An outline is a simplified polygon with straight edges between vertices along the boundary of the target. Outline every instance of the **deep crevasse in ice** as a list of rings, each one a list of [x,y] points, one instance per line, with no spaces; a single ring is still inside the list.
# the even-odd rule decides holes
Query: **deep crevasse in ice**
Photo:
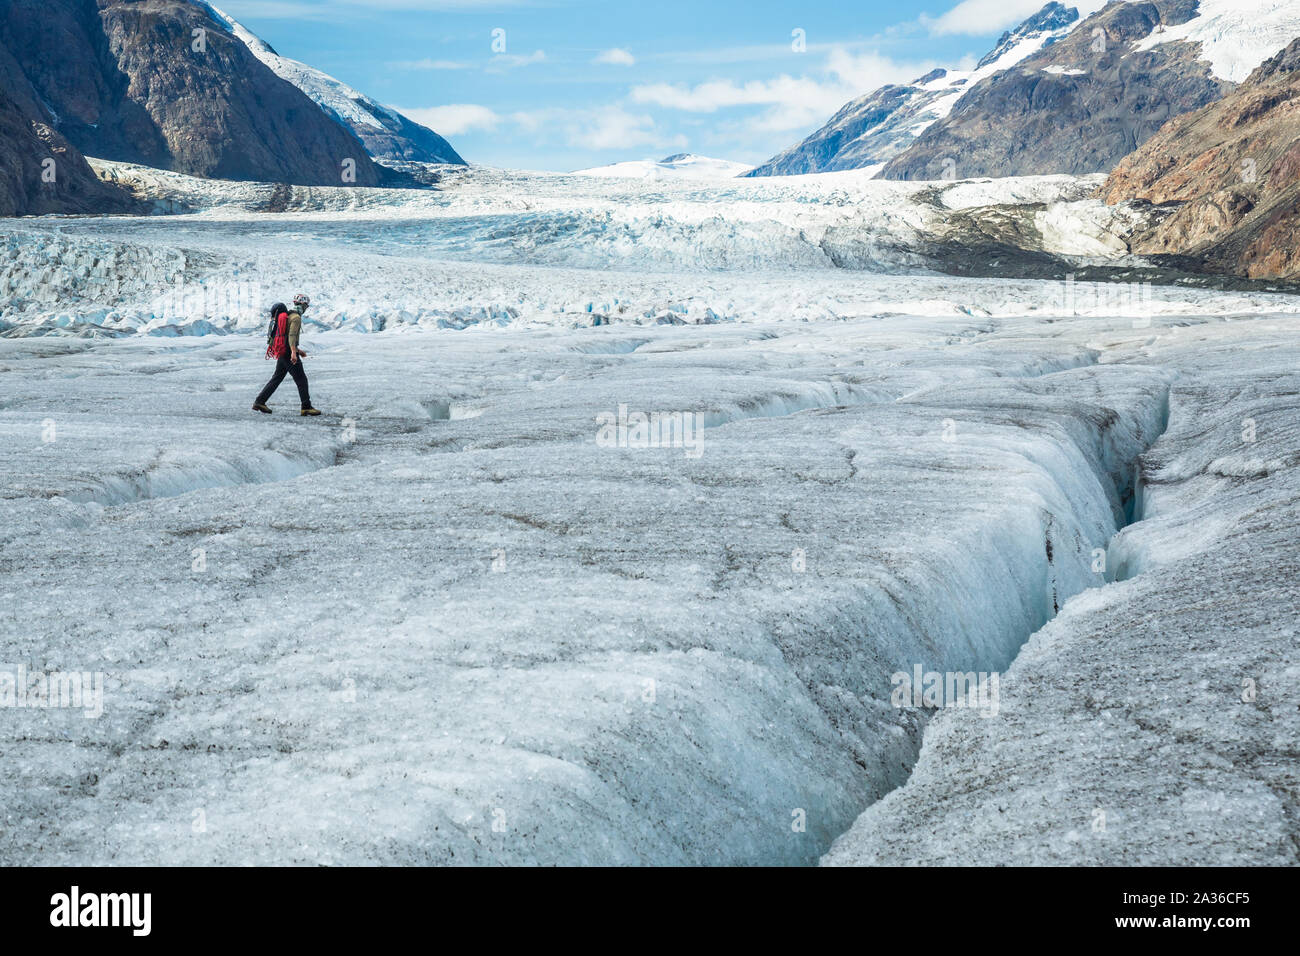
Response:
[[[756,333],[754,329],[638,331],[636,350],[587,350],[603,330],[506,340],[326,337],[312,367],[320,403],[344,402],[358,439],[255,420],[305,472],[294,479],[259,464],[267,454],[243,407],[267,369],[227,341],[163,348],[109,343],[70,350],[77,368],[52,397],[42,374],[59,345],[13,344],[6,360],[15,389],[4,413],[7,484],[29,490],[5,501],[6,544],[30,557],[6,579],[12,621],[42,619],[38,608],[56,600],[70,628],[7,629],[5,657],[50,667],[95,666],[108,672],[111,705],[95,723],[53,712],[21,714],[6,744],[18,770],[1,786],[17,820],[58,814],[65,825],[37,844],[22,825],[5,833],[5,858],[110,861],[447,862],[813,862],[874,798],[906,779],[918,741],[921,715],[889,706],[893,671],[999,669],[1067,596],[1101,582],[1090,563],[1123,519],[1126,466],[1159,431],[1169,374],[1151,368],[1093,364],[1097,351],[933,319]],[[594,415],[619,405],[696,410],[709,421],[702,458],[594,446]],[[40,446],[38,425],[58,403],[60,440]],[[192,808],[205,807],[216,840],[193,839]],[[148,567],[147,583],[121,588],[122,567]],[[206,459],[226,459],[238,473],[213,482]],[[191,466],[159,454],[160,447],[185,447]],[[194,549],[204,549],[207,571],[193,571]],[[39,476],[19,472],[40,454]]]

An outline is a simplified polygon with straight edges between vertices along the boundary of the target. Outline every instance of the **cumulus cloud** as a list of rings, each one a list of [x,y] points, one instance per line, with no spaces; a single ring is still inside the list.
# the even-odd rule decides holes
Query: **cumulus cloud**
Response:
[[[457,70],[469,68],[469,64],[457,61],[425,58],[420,60],[399,62],[397,66],[402,69],[415,70]]]
[[[601,150],[642,146],[656,146],[663,143],[663,136],[656,130],[653,118],[644,114],[635,114],[615,105],[591,111],[589,115],[576,117],[567,133],[567,141],[573,146],[595,150]]]
[[[854,54],[842,49],[833,49],[826,58],[821,76],[792,76],[784,74],[771,79],[740,83],[730,80],[714,80],[694,85],[660,83],[635,86],[630,94],[633,102],[688,112],[712,113],[725,108],[745,106],[764,106],[769,108],[754,121],[755,128],[774,132],[795,130],[823,121],[850,100],[887,83],[907,82],[928,71],[932,65],[921,63],[901,63],[876,54]]]
[[[399,109],[402,114],[444,136],[453,136],[476,130],[491,130],[500,123],[501,117],[488,107],[476,104],[451,104],[432,108]]]
[[[504,69],[524,66],[547,61],[545,51],[539,49],[530,54],[511,54],[503,53],[494,55],[491,59],[489,69],[497,71]]]
[[[685,140],[681,136],[667,137],[657,128],[653,117],[648,114],[630,111],[618,104],[609,104],[588,109],[551,108],[512,114],[511,118],[523,132],[560,140],[566,145],[591,151],[680,145]]]
[[[682,146],[685,137],[667,135],[657,127],[653,117],[643,112],[629,110],[621,104],[614,103],[587,108],[549,107],[501,115],[486,106],[475,104],[455,104],[426,108],[398,108],[401,113],[443,135],[454,136],[477,131],[491,131],[500,128],[511,129],[529,137],[536,143],[549,142],[591,151],[620,150],[642,147]]]
[[[613,48],[601,52],[595,58],[593,62],[600,64],[618,65],[625,66],[634,66],[636,62],[635,57],[627,50],[620,48]]]
[[[537,50],[530,54],[495,54],[487,62],[486,69],[491,72],[502,72],[508,69],[544,62],[548,59],[543,50]],[[477,65],[469,62],[443,59],[426,58],[412,61],[401,61],[395,64],[397,68],[407,70],[456,70],[469,69]]]

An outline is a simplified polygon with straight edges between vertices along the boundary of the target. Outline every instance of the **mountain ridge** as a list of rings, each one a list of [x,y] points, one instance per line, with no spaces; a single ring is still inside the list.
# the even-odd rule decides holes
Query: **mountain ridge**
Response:
[[[210,178],[279,181],[307,185],[378,185],[382,176],[358,139],[340,127],[299,90],[277,76],[213,18],[206,7],[183,0],[0,0],[0,39],[12,54],[14,67],[5,76],[7,88],[37,103],[47,122],[81,152],[99,158],[144,164]]]
[[[369,155],[376,160],[461,165],[466,163],[444,137],[330,75],[307,64],[282,56],[269,44],[216,6],[203,0],[194,1],[205,7],[266,66],[282,79],[299,89],[337,122],[358,137],[365,146]]]
[[[1300,33],[1300,5],[1287,0],[1114,0],[1099,8],[1096,0],[1083,0],[1074,8],[1054,0],[1002,37],[971,73],[938,69],[906,85],[886,85],[846,103],[822,128],[754,169],[749,176],[784,175],[868,168],[881,178],[902,179],[1108,173],[1169,120],[1213,103]],[[1012,55],[1018,41],[1037,35],[1043,40]],[[1080,19],[1080,6],[1091,14]]]
[[[1201,107],[1221,97],[1233,84],[1214,75],[1209,63],[1200,59],[1198,45],[1184,42],[1146,43],[1157,32],[1181,25],[1197,15],[1198,0],[1143,0],[1108,4],[1050,47],[1027,57],[1014,68],[987,77],[967,91],[948,116],[924,131],[905,151],[890,161],[879,174],[884,179],[918,180],[956,177],[1105,173],[1154,134],[1169,118]]]
[[[1053,0],[1013,30],[1007,31],[971,72],[938,68],[905,85],[888,84],[848,102],[819,130],[755,168],[748,176],[794,175],[881,166],[908,147],[927,126],[940,120],[975,82],[999,70],[1009,68],[1039,49],[1064,36],[1079,21],[1078,9]]]

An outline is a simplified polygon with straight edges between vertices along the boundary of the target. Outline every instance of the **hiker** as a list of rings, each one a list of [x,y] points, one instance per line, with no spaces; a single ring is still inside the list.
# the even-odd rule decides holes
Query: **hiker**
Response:
[[[301,360],[307,355],[298,349],[302,318],[311,303],[308,296],[300,294],[294,297],[294,311],[289,311],[283,303],[278,303],[271,308],[272,319],[268,332],[267,358],[276,358],[277,362],[275,372],[252,406],[255,411],[271,414],[273,410],[266,404],[287,374],[292,376],[297,386],[301,402],[300,416],[316,416],[322,414],[311,405],[308,382]]]

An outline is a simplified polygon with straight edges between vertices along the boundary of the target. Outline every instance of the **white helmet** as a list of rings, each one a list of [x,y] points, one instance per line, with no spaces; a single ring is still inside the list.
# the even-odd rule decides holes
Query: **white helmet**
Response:
[[[294,297],[293,302],[296,309],[301,312],[310,306],[310,298],[304,294],[299,294]]]

